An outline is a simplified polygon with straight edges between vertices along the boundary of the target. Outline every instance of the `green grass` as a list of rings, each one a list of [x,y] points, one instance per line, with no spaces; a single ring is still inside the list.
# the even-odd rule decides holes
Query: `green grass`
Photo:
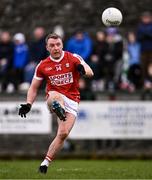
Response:
[[[150,160],[57,160],[52,163],[48,170],[48,172],[46,175],[40,174],[37,171],[38,167],[41,162],[37,160],[18,160],[10,161],[0,160],[0,179],[152,179],[152,161]]]

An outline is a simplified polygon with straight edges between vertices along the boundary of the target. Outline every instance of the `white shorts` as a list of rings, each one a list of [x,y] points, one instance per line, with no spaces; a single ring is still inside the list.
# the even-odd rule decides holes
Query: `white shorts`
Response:
[[[65,111],[70,113],[74,115],[76,117],[77,117],[78,111],[78,102],[74,101],[70,99],[64,95],[60,93],[64,101]]]

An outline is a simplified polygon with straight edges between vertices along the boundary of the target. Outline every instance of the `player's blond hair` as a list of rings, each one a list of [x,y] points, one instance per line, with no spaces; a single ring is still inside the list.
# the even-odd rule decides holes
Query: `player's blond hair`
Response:
[[[50,38],[55,39],[61,39],[62,40],[61,36],[57,35],[59,34],[53,33],[51,33],[47,35],[45,40],[46,44],[47,44],[47,43]]]

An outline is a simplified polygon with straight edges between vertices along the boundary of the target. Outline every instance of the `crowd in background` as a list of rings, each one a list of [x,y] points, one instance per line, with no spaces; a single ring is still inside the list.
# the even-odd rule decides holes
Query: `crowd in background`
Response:
[[[122,35],[118,28],[114,27],[105,28],[104,30],[99,30],[92,36],[87,32],[85,32],[81,29],[77,29],[73,36],[65,39],[65,33],[61,25],[54,27],[54,32],[62,36],[64,43],[64,50],[81,55],[86,62],[90,65],[93,70],[95,75],[90,81],[85,78],[81,78],[79,84],[80,85],[81,99],[95,99],[94,92],[125,90],[130,92],[134,92],[141,89],[150,90],[152,89],[152,16],[150,12],[146,12],[141,15],[141,21],[134,31],[131,30]],[[10,93],[27,90],[30,84],[37,64],[48,56],[48,52],[46,51],[45,42],[46,32],[44,27],[36,27],[33,31],[31,42],[27,42],[24,33],[18,32],[12,36],[8,31],[2,31],[0,34],[0,92],[5,92]]]

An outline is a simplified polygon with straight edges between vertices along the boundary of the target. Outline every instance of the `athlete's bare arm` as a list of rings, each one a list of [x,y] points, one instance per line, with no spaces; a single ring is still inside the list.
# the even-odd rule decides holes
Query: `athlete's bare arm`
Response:
[[[36,80],[38,79],[33,78],[32,82],[28,91],[27,96],[27,103],[31,104],[32,105],[35,100],[35,99],[37,96],[38,90],[42,82],[41,80]]]
[[[94,74],[91,68],[90,67],[87,63],[83,63],[82,65],[84,66],[85,72],[86,73],[85,76],[90,77],[92,77]]]
[[[74,54],[74,57],[77,57],[79,60],[81,65],[83,65],[85,72],[85,76],[90,77],[92,77],[94,74],[90,66],[86,63],[82,57],[77,54]],[[80,70],[81,72],[81,67],[78,71]]]

